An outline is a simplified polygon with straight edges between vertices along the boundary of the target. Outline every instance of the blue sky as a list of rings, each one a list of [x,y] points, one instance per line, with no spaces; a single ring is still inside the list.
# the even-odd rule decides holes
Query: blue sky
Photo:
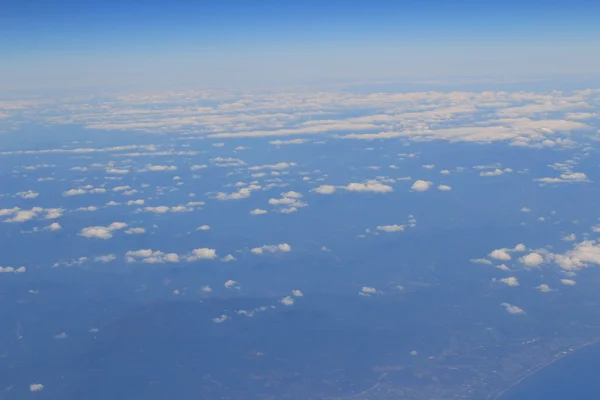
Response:
[[[541,73],[568,74],[597,71],[599,61],[598,41],[600,30],[594,18],[600,11],[598,3],[591,1],[443,1],[309,1],[295,2],[257,1],[196,2],[192,1],[45,1],[6,1],[0,14],[0,45],[5,63],[0,85],[4,89],[64,88],[133,84],[144,86],[193,83],[200,85],[223,84],[233,81],[237,84],[281,82],[294,83],[315,80],[400,77],[420,75],[501,74],[520,76]]]

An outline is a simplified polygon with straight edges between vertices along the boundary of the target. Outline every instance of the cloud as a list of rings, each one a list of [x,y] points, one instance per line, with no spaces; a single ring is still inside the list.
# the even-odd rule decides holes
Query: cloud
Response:
[[[302,144],[307,142],[309,140],[305,139],[294,139],[290,140],[279,140],[269,141],[269,143],[276,146],[287,145]]]
[[[314,192],[318,194],[328,195],[333,193],[336,191],[336,187],[331,185],[322,185],[318,187],[311,190],[311,192]]]
[[[294,163],[281,162],[279,163],[267,165],[253,166],[248,168],[248,170],[253,171],[268,169],[272,170],[276,170],[287,169],[297,165],[298,164]]]
[[[519,283],[517,278],[515,277],[510,277],[506,278],[503,278],[499,280],[501,282],[509,286],[514,287],[519,286]]]
[[[303,297],[304,295],[302,291],[297,289],[292,291],[292,295],[296,297]]]
[[[38,197],[40,193],[29,190],[28,191],[22,192],[18,192],[17,195],[24,199],[33,199]]]
[[[55,231],[62,229],[62,227],[59,223],[55,222],[44,228],[44,230]]]
[[[390,233],[391,232],[397,232],[404,231],[404,225],[399,225],[395,224],[397,225],[393,225],[377,226],[376,228],[377,230]]]
[[[273,245],[264,245],[260,247],[256,247],[251,249],[252,254],[261,255],[266,252],[274,253],[277,252],[290,252],[292,249],[290,245],[286,243],[281,243],[283,244]]]
[[[565,236],[561,238],[561,240],[566,241],[575,241],[576,239],[576,235],[573,233],[570,234]]]
[[[491,265],[493,263],[490,260],[482,258],[478,258],[480,259],[473,259],[469,260],[473,263],[480,264],[487,264]]]
[[[131,228],[125,231],[126,234],[142,234],[146,232],[147,231],[143,228],[139,227],[133,227],[135,228]]]
[[[205,260],[213,260],[217,258],[217,254],[215,249],[205,248],[198,248],[193,250],[192,249],[192,253],[187,259],[188,261]]]
[[[22,273],[26,272],[26,268],[23,266],[16,268],[9,266],[4,267],[0,266],[0,273]]]
[[[116,258],[115,254],[106,254],[108,255],[103,255],[95,257],[93,261],[105,263],[110,262],[116,260]]]
[[[196,230],[205,231],[209,230],[212,228],[208,225],[203,225],[199,226]]]
[[[180,262],[180,258],[178,254],[174,253],[165,253],[161,251],[148,249],[140,249],[142,250],[131,251],[127,251],[125,255],[125,259],[127,263],[142,262],[151,264],[160,263],[167,263],[165,262],[173,263]]]
[[[443,191],[450,191],[452,188],[450,186],[446,185],[439,185],[438,188],[438,190]]]
[[[269,211],[262,209],[258,209],[258,208],[251,211],[250,210],[250,214],[255,215],[261,215],[269,213],[267,212]]]
[[[519,261],[523,264],[528,267],[536,267],[543,263],[544,259],[542,255],[538,253],[534,252],[531,253],[526,255],[520,258]]]
[[[143,211],[151,212],[157,214],[163,214],[169,212],[173,213],[184,212],[190,212],[194,209],[186,206],[180,206],[182,205],[178,206],[171,206],[173,207],[165,206],[158,206],[154,207],[152,206],[148,206],[143,208]]]
[[[550,254],[549,258],[557,264],[563,269],[569,271],[578,271],[586,268],[591,264],[600,265],[600,244],[595,243],[597,241],[589,240],[574,245],[573,249],[570,250],[563,254]]]
[[[573,280],[567,279],[561,279],[560,282],[564,285],[571,286],[575,286],[576,284],[577,283]]]
[[[224,283],[224,287],[230,289],[235,289],[239,290],[240,288],[240,286],[238,282],[234,280],[229,280]]]
[[[498,249],[493,251],[488,255],[492,258],[505,261],[511,260],[511,256],[510,255],[506,250],[507,249]]]
[[[280,300],[280,303],[286,306],[290,306],[294,304],[294,299],[290,296],[286,296]]]
[[[547,293],[551,291],[550,287],[546,284],[542,284],[538,286],[537,285],[536,289],[543,293]]]
[[[173,171],[177,170],[177,167],[175,166],[161,165],[157,165],[147,164],[144,169],[139,170],[139,172],[154,171],[159,171],[157,172],[164,171]]]
[[[361,192],[384,193],[388,193],[393,191],[392,187],[373,180],[371,180],[364,183],[351,183],[347,185],[344,189],[348,191],[357,192]]]
[[[365,296],[370,296],[379,292],[373,287],[363,286],[365,287],[362,287],[360,292],[359,293],[360,295]]]
[[[229,254],[225,256],[220,260],[223,262],[229,262],[234,261],[237,259],[231,254]]]
[[[120,230],[125,228],[128,224],[121,222],[115,222],[107,226],[92,226],[84,228],[80,231],[80,235],[88,238],[107,239],[112,238],[114,231]]]
[[[492,171],[484,171],[480,172],[479,176],[497,176],[502,175],[505,173],[512,172],[512,169],[508,168],[506,168],[503,170],[497,168]]]
[[[29,388],[31,392],[39,392],[44,389],[44,385],[40,383],[32,383],[34,384],[30,384]]]
[[[227,315],[223,314],[221,316],[213,318],[212,321],[215,323],[222,323],[229,319],[229,317]]]
[[[425,191],[429,189],[431,187],[432,183],[427,181],[421,180],[416,180],[411,187],[411,190],[419,192]]]
[[[195,171],[205,169],[208,167],[208,166],[204,164],[202,165],[192,165],[190,166],[190,170]]]
[[[508,313],[518,315],[524,315],[525,313],[525,311],[519,307],[508,303],[502,303],[501,305],[505,308]]]

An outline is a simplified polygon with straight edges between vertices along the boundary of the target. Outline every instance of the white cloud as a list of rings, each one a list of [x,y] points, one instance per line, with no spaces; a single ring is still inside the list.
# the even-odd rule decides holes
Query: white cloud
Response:
[[[268,165],[264,165],[249,167],[248,170],[254,171],[266,169],[275,170],[287,169],[291,167],[295,166],[298,164],[294,163],[281,162],[279,163]]]
[[[139,227],[133,227],[135,228],[131,228],[125,231],[126,234],[142,234],[146,232],[147,231],[143,228]]]
[[[498,249],[493,251],[488,255],[492,258],[505,261],[511,260],[511,256],[510,255],[506,250],[507,249]]]
[[[188,261],[193,261],[206,259],[209,260],[213,260],[217,258],[216,250],[215,249],[205,248],[198,248],[193,250],[192,251],[192,255],[187,258]]]
[[[192,165],[190,166],[190,170],[195,171],[205,169],[207,168],[207,165],[203,164],[204,165]]]
[[[600,265],[600,244],[596,244],[597,241],[589,240],[574,245],[573,249],[563,254],[552,254],[548,257],[559,265],[563,269],[569,271],[575,271],[587,268],[591,264]]]
[[[565,236],[561,238],[561,240],[566,241],[575,241],[576,239],[576,235],[573,233],[570,234]]]
[[[365,192],[382,193],[386,193],[394,191],[391,186],[385,185],[377,181],[371,180],[364,183],[351,183],[346,186],[345,190],[356,192]]]
[[[519,283],[517,278],[515,277],[510,277],[506,278],[503,278],[499,280],[501,282],[509,286],[514,287],[519,286]]]
[[[280,300],[280,303],[286,306],[290,306],[294,304],[294,299],[290,296],[286,296]]]
[[[268,212],[267,210],[261,209],[255,209],[251,211],[250,210],[250,214],[255,215],[260,215],[267,214]]]
[[[404,231],[404,225],[400,225],[394,224],[396,225],[392,225],[378,226],[376,228],[377,230],[390,233],[391,232],[397,232]]]
[[[432,183],[428,181],[420,180],[416,180],[411,187],[411,190],[419,192],[425,191],[429,189],[431,187]]]
[[[302,291],[297,289],[292,291],[292,295],[296,297],[303,297],[304,295]]]
[[[44,228],[46,230],[52,231],[56,231],[62,229],[62,227],[59,223],[55,222]]]
[[[505,308],[508,313],[518,315],[524,315],[525,313],[525,311],[519,307],[508,303],[502,303],[501,305]]]
[[[543,293],[547,293],[551,291],[550,287],[546,284],[542,284],[538,286],[537,285],[536,289]]]
[[[574,280],[566,279],[561,279],[560,281],[563,285],[572,286],[576,285],[576,282]]]
[[[197,230],[206,231],[211,229],[212,228],[208,225],[202,225],[200,226],[195,230]]]
[[[160,165],[156,165],[148,164],[145,167],[145,169],[139,170],[140,172],[149,171],[173,171],[177,170],[177,166]]]
[[[84,228],[80,231],[80,235],[85,237],[92,238],[104,239],[108,239],[112,238],[113,231],[124,229],[128,225],[125,223],[119,222],[115,222],[106,227],[102,226],[92,226]]]
[[[152,264],[169,262],[170,263],[175,263],[180,261],[179,255],[175,253],[165,253],[161,251],[148,249],[140,249],[142,250],[131,251],[127,251],[125,255],[125,260],[129,263],[138,262],[142,262]]]
[[[28,191],[22,192],[18,192],[17,195],[24,199],[33,199],[38,197],[40,193],[29,190]]]
[[[270,144],[277,146],[285,145],[302,144],[307,142],[309,140],[305,139],[294,139],[290,140],[279,140],[269,141]]]
[[[230,318],[226,315],[224,314],[220,315],[222,316],[216,317],[212,319],[214,323],[222,323],[229,319]]]
[[[322,185],[318,187],[311,190],[311,192],[316,192],[314,193],[322,194],[326,195],[334,193],[336,191],[336,187],[331,185]]]
[[[286,243],[281,243],[283,244],[275,245],[264,245],[260,247],[256,247],[251,249],[251,252],[254,254],[261,255],[266,252],[274,253],[277,252],[290,252],[292,249],[290,245]]]
[[[26,272],[26,268],[23,266],[16,268],[10,266],[2,267],[0,265],[0,273],[22,273]]]
[[[520,252],[522,252],[526,250],[526,246],[523,244],[517,244],[513,249],[513,251]]]
[[[438,190],[443,191],[450,191],[452,188],[450,186],[446,185],[439,185],[438,188]]]
[[[93,261],[105,263],[110,262],[116,260],[116,256],[113,254],[106,254],[108,255],[103,255],[95,257]]]
[[[490,265],[493,263],[490,260],[482,258],[478,258],[480,259],[473,259],[469,260],[473,263],[480,264],[486,264]]]
[[[528,267],[536,267],[543,263],[544,259],[542,255],[538,253],[534,252],[531,253],[526,255],[520,258],[519,261],[524,264]]]
[[[237,259],[231,254],[229,254],[225,256],[220,260],[223,262],[227,262],[234,261]]]
[[[524,207],[519,211],[527,213],[531,212],[531,209],[527,207]]]
[[[359,293],[360,295],[365,296],[370,296],[379,292],[373,287],[363,286],[365,287],[362,287],[360,292]]]
[[[229,280],[224,283],[224,287],[230,289],[240,289],[240,286],[238,282],[234,280]]]
[[[31,392],[40,392],[44,387],[44,385],[40,383],[33,383],[35,384],[30,384],[29,388]]]

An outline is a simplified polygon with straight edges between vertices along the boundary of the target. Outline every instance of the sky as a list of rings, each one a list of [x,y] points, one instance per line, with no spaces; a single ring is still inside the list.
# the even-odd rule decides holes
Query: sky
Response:
[[[136,1],[8,1],[3,2],[0,17],[0,47],[3,57],[0,87],[6,90],[91,87],[99,88],[132,85],[151,87],[170,84],[208,86],[319,82],[343,79],[471,75],[505,75],[520,77],[538,74],[576,74],[597,72],[599,64],[598,47],[600,30],[594,18],[600,7],[595,1],[466,1],[448,2],[436,0],[416,1],[230,1],[216,2],[176,0],[167,2],[155,0],[141,3]]]

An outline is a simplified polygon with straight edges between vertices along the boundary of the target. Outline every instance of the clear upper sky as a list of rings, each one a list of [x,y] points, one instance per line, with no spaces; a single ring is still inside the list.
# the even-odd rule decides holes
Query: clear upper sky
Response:
[[[30,89],[133,84],[148,85],[182,83],[210,84],[318,80],[337,78],[381,78],[423,75],[529,75],[539,73],[593,73],[599,66],[600,2],[589,0],[535,0],[387,1],[324,0],[290,1],[259,0],[231,1],[151,0],[147,1],[117,0],[92,1],[54,0],[5,0],[0,3],[0,51],[2,55],[0,89]]]

